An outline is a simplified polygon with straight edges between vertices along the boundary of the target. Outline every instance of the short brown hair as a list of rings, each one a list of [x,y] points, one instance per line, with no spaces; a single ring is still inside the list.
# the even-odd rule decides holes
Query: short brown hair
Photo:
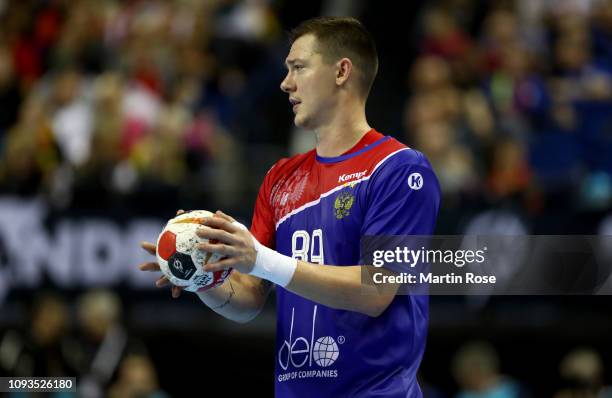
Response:
[[[324,61],[330,63],[340,58],[345,57],[349,58],[357,68],[360,73],[360,85],[365,98],[368,95],[378,70],[378,57],[375,43],[371,35],[357,19],[345,17],[317,17],[303,22],[290,32],[290,41],[292,45],[298,38],[312,33],[317,38],[317,49],[322,56]]]

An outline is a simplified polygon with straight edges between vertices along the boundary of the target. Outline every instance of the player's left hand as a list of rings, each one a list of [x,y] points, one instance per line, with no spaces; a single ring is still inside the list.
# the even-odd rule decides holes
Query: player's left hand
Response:
[[[252,236],[248,230],[238,225],[233,218],[218,210],[213,217],[208,217],[201,221],[202,227],[195,233],[200,237],[213,241],[206,243],[200,243],[198,248],[203,251],[221,254],[222,259],[214,263],[209,263],[204,266],[205,271],[212,272],[229,268],[233,268],[242,273],[248,273],[253,269],[257,256],[257,252],[254,245]]]
[[[156,287],[160,288],[170,284],[171,288],[172,298],[178,298],[181,294],[183,288],[178,286],[172,285],[171,284],[167,277],[162,275],[155,283]],[[156,262],[148,262],[138,265],[139,269],[143,271],[161,271],[160,265]],[[150,254],[154,256],[156,255],[156,248],[155,244],[148,242],[141,242],[141,247]]]

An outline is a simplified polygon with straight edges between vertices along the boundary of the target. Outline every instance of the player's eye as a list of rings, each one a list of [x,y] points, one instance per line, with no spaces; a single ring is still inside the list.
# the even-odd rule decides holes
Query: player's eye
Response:
[[[299,70],[303,69],[303,65],[296,64],[295,66],[294,64],[294,70]]]

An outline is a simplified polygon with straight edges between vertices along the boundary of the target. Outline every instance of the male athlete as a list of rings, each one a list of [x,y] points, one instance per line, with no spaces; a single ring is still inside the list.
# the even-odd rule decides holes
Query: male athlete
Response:
[[[371,36],[357,20],[349,18],[318,18],[304,22],[293,31],[291,48],[285,62],[288,72],[280,87],[289,97],[295,116],[295,124],[316,134],[316,148],[307,153],[278,161],[266,175],[257,199],[250,231],[222,212],[206,220],[198,235],[220,242],[199,245],[202,250],[220,253],[226,258],[204,267],[208,272],[231,267],[235,270],[222,286],[197,293],[201,300],[216,312],[239,323],[254,318],[263,306],[271,286],[277,285],[277,314],[275,391],[277,397],[421,397],[421,392],[415,376],[425,348],[428,317],[428,300],[426,296],[397,295],[388,289],[368,295],[363,294],[362,273],[363,265],[359,238],[368,235],[427,235],[433,233],[439,206],[439,185],[429,163],[422,154],[371,128],[366,120],[365,103],[378,68],[377,52]],[[141,264],[142,270],[159,270],[157,263]],[[147,250],[154,252],[154,245],[143,244]],[[163,285],[168,282],[163,276],[156,284]],[[382,268],[383,273],[393,275],[395,271]],[[173,286],[173,296],[178,296],[180,289]]]

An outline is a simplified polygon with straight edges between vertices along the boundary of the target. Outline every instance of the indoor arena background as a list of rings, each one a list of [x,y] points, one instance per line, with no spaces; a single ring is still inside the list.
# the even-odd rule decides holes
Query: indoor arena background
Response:
[[[209,391],[252,392],[271,397],[273,388],[274,299],[254,322],[240,326],[215,315],[190,294],[172,300],[168,289],[154,289],[155,276],[137,271],[136,265],[149,258],[139,247],[139,240],[154,240],[164,222],[179,209],[220,209],[248,224],[258,188],[266,171],[278,158],[312,148],[312,134],[294,129],[288,97],[278,88],[285,73],[286,32],[302,20],[319,15],[357,16],[375,36],[381,64],[367,108],[370,125],[426,153],[440,179],[443,197],[437,229],[438,234],[612,234],[612,1],[606,0],[285,1],[175,0],[0,0],[0,376],[76,376],[86,395],[100,391],[118,398],[137,388],[149,396],[203,396]],[[485,383],[503,380],[516,387],[507,397],[549,397],[560,391],[612,384],[612,300],[609,296],[469,297],[431,297],[430,333],[420,374],[426,397],[451,397]]]

